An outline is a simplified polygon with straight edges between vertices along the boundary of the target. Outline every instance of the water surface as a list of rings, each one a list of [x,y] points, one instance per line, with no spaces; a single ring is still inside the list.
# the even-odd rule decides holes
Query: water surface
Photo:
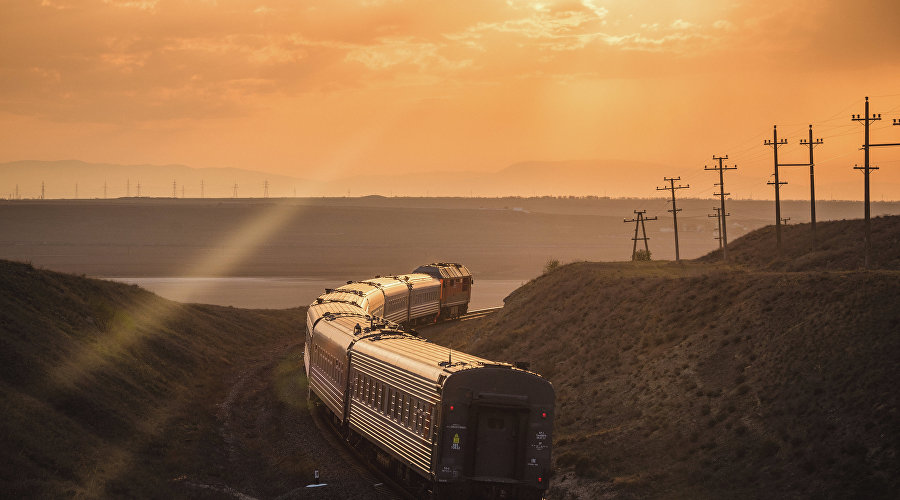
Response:
[[[327,288],[334,288],[345,284],[347,280],[322,278],[286,277],[281,278],[265,277],[106,277],[106,279],[137,285],[170,300],[187,303],[202,303],[245,308],[282,309],[308,305]],[[476,278],[469,310],[502,306],[504,297],[526,282],[526,279],[504,280],[480,280]]]

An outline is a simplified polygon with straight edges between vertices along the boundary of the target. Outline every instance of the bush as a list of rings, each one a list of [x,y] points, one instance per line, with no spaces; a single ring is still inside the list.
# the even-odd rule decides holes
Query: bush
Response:
[[[552,259],[547,261],[544,268],[544,274],[549,273],[553,271],[559,267],[561,262],[557,259]]]
[[[633,256],[633,261],[651,261],[651,252],[648,250],[637,250]]]

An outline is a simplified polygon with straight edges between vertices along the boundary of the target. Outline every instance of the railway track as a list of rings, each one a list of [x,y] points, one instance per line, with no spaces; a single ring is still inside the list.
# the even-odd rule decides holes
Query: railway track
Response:
[[[491,308],[488,308],[477,310],[467,312],[466,314],[456,319],[459,321],[466,321],[481,318],[489,315],[502,309],[502,307],[495,307]]]
[[[409,500],[414,498],[385,474],[374,467],[367,465],[366,461],[356,449],[346,440],[342,438],[323,410],[325,406],[317,402],[310,408],[310,414],[315,424],[322,436],[329,444],[334,452],[340,455],[353,469],[357,474],[372,485],[373,497],[379,500]]]

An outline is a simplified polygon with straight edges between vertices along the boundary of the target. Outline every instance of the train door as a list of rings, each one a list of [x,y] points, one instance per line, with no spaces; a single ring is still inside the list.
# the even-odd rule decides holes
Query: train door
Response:
[[[475,444],[472,476],[477,477],[503,478],[512,481],[521,477],[520,465],[522,462],[524,430],[527,415],[524,411],[506,408],[488,407],[482,407],[478,408],[474,444]]]

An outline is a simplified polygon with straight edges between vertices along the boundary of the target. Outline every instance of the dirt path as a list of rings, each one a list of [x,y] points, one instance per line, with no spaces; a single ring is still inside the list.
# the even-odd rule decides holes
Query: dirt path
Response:
[[[219,442],[216,448],[216,466],[222,471],[218,479],[186,478],[183,482],[193,495],[204,498],[271,499],[313,498],[318,499],[377,499],[371,478],[354,464],[348,455],[336,448],[335,438],[321,432],[310,413],[306,400],[306,388],[302,364],[302,342],[298,339],[284,339],[264,347],[235,366],[233,378],[227,385],[228,389],[216,406]],[[313,480],[313,470],[319,470],[323,487],[307,488]]]

